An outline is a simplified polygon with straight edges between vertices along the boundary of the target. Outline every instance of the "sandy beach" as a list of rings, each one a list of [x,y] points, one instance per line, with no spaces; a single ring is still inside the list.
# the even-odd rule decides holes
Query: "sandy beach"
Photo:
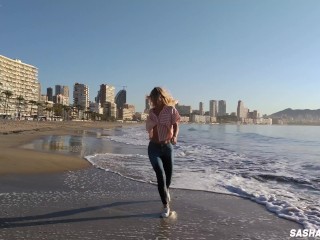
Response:
[[[168,219],[159,218],[161,205],[156,186],[127,179],[116,174],[94,168],[85,159],[67,154],[58,154],[21,148],[20,146],[46,135],[52,135],[77,134],[77,131],[94,128],[112,128],[120,125],[115,123],[96,122],[0,122],[0,239],[219,239],[290,239],[290,230],[302,228],[298,224],[278,217],[271,213],[266,211],[264,207],[245,199],[228,195],[199,191],[172,189],[172,208],[177,214]]]
[[[29,173],[36,173],[59,172],[69,170],[73,170],[85,168],[91,166],[88,162],[80,158],[68,155],[56,155],[43,152],[37,152],[21,148],[20,146],[40,137],[47,135],[61,135],[72,134],[74,135],[81,131],[96,128],[100,128],[104,129],[116,127],[121,125],[117,123],[107,122],[48,122],[26,121],[0,121],[0,174]]]

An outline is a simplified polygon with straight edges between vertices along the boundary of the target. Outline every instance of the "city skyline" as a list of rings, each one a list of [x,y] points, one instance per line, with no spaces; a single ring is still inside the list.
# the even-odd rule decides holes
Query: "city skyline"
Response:
[[[39,81],[42,87],[42,95],[53,83],[72,87],[76,81],[90,86],[90,100],[93,101],[101,83],[115,86],[117,93],[123,86],[127,86],[129,104],[135,105],[137,111],[142,112],[144,108],[144,96],[150,92],[154,86],[162,86],[169,90],[180,104],[188,105],[197,110],[199,102],[204,102],[207,111],[210,99],[226,99],[228,113],[235,112],[238,100],[243,100],[249,109],[256,109],[265,114],[271,114],[287,108],[300,109],[320,109],[318,92],[320,71],[317,67],[320,57],[317,53],[320,48],[320,29],[316,26],[319,21],[320,2],[316,1],[293,2],[288,0],[280,1],[203,1],[137,1],[74,1],[76,0],[51,2],[36,0],[22,1],[14,0],[0,0],[0,17],[2,36],[0,40],[0,54],[13,59],[17,58],[39,69]]]
[[[198,108],[194,108],[193,109],[191,105],[186,105],[182,103],[178,103],[181,105],[187,106],[191,106],[192,111],[193,110],[198,110],[200,111],[200,115],[204,115],[205,112],[210,112],[211,107],[210,105],[212,101],[216,102],[216,104],[220,104],[223,103],[222,105],[223,107],[216,106],[215,108],[216,113],[212,116],[223,116],[227,114],[237,113],[237,106],[235,105],[233,111],[229,112],[226,111],[226,101],[224,100],[218,99],[220,100],[209,100],[207,109],[206,104],[202,102],[198,102],[199,105]],[[107,88],[111,88],[112,92],[116,91],[115,90],[114,86],[106,84],[100,84],[100,89],[97,94],[102,91],[101,89],[106,87]],[[113,93],[114,97],[112,99],[108,99],[109,102],[115,102],[116,97],[115,96],[115,93]],[[61,87],[62,89],[66,87],[68,88],[68,86],[56,85],[54,85],[57,90],[57,87]],[[123,89],[116,92],[117,95],[124,91],[128,92]],[[88,85],[80,83],[75,83],[73,87],[79,84],[82,85]],[[147,102],[146,98],[145,105],[143,110],[138,112],[143,112],[146,108],[146,100]],[[90,88],[88,88],[88,93],[90,99]],[[106,102],[103,100],[99,100],[98,102],[100,103],[102,102]],[[52,87],[48,87],[46,92],[48,92],[48,89],[52,89]],[[98,101],[95,100],[90,100],[93,103]],[[125,100],[122,104],[126,103],[129,104]],[[223,111],[219,113],[218,110],[222,111],[221,110],[222,107]],[[55,91],[55,96],[57,93],[57,91]],[[247,110],[253,110],[249,108],[248,108]],[[69,104],[72,105],[72,103]],[[241,101],[243,100],[238,100]]]
[[[47,87],[47,95],[40,95],[40,87],[41,83],[38,82],[38,68],[29,64],[23,63],[18,59],[11,59],[0,55],[0,84],[3,104],[3,111],[2,115],[20,119],[33,117],[36,116],[41,119],[51,118],[61,118],[69,120],[71,118],[93,119],[102,118],[105,120],[129,120],[136,119],[145,120],[146,114],[150,108],[149,97],[145,97],[145,111],[139,113],[135,111],[135,106],[131,104],[126,103],[126,86],[115,95],[115,87],[110,85],[101,84],[94,102],[89,101],[89,88],[86,84],[75,83],[73,89],[73,104],[74,108],[70,108],[69,103],[69,86],[55,85],[55,94],[53,97],[53,87]],[[250,111],[241,100],[238,101],[237,112],[226,113],[226,100],[210,100],[209,105],[209,111],[204,111],[204,102],[199,102],[199,110],[192,110],[191,106],[181,105],[175,105],[182,117],[181,121],[185,122],[189,122],[191,117],[191,122],[207,123],[226,122],[232,122],[239,121],[245,124],[272,124],[273,119],[263,117],[258,110]],[[296,121],[300,123],[304,120],[306,124],[313,124],[318,120],[316,115],[308,113],[308,116],[299,115],[297,119],[290,118],[292,122]],[[275,118],[276,124],[284,124],[287,120],[282,119],[284,111],[280,111],[280,117]],[[49,115],[53,108],[57,116]],[[76,117],[72,110],[77,108]],[[27,109],[29,104],[30,110]],[[45,113],[47,115],[40,115]],[[37,106],[35,110],[34,106]]]
[[[24,84],[29,84],[29,81],[23,82],[23,79],[32,77],[32,81],[35,81],[39,90],[38,94],[35,94],[34,97],[38,96],[40,101],[49,101],[67,106],[80,106],[87,110],[91,104],[99,103],[102,107],[106,101],[110,104],[109,108],[115,104],[118,104],[117,109],[123,109],[124,104],[131,109],[127,114],[131,113],[135,106],[127,103],[126,98],[126,86],[115,95],[115,87],[109,84],[101,84],[94,101],[90,101],[89,89],[88,85],[76,82],[73,86],[73,102],[69,103],[69,86],[60,85],[55,84],[55,93],[53,96],[53,89],[51,86],[46,89],[46,94],[41,94],[40,90],[41,83],[37,81],[38,69],[34,66],[22,62],[18,59],[11,59],[0,55],[1,59],[0,70],[0,77],[1,91],[9,90],[11,93],[11,97],[9,96],[10,101],[19,98],[24,98],[25,94],[17,94],[19,88],[18,83],[20,81],[24,89],[30,89],[30,86],[24,87]],[[183,106],[188,108],[182,110],[190,109],[190,112],[199,112],[196,114],[203,115],[206,113],[211,117],[231,115],[235,114],[235,112],[226,112],[226,100],[209,100],[209,111],[205,110],[203,102],[199,102],[199,109],[192,109],[191,105]],[[236,114],[240,118],[246,118],[247,114],[251,114],[253,118],[258,118],[260,114],[259,110],[250,111],[250,109],[244,107],[242,100],[239,99]],[[144,113],[150,108],[146,97]],[[25,70],[31,67],[32,68],[31,73]],[[93,108],[97,108],[95,104]],[[15,90],[12,91],[13,87]]]

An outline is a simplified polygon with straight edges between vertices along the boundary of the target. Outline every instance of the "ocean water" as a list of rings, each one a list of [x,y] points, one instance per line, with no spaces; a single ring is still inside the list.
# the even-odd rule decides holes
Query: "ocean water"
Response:
[[[215,125],[181,124],[178,144],[174,146],[175,155],[174,172],[172,183],[172,188],[200,190],[235,195],[249,199],[265,206],[266,210],[273,212],[280,217],[301,223],[307,229],[320,229],[320,127],[314,126],[289,126],[229,125]],[[139,126],[108,130],[99,135],[98,141],[91,143],[90,151],[82,153],[88,161],[98,168],[117,173],[127,178],[156,184],[156,179],[147,155],[148,136],[145,131],[145,126]],[[106,151],[109,147],[111,151]]]

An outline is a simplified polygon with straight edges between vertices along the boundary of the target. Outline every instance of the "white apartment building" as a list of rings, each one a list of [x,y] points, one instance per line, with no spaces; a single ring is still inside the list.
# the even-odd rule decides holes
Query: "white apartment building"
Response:
[[[17,59],[11,59],[7,57],[0,55],[0,89],[1,97],[0,116],[5,114],[13,116],[12,117],[20,115],[21,116],[32,114],[37,114],[37,107],[28,103],[31,101],[39,102],[40,98],[40,84],[38,81],[38,69],[31,65],[24,63]],[[23,99],[25,104],[17,104],[17,98]],[[11,96],[7,95],[8,99],[3,92],[11,92]]]
[[[63,86],[62,91],[61,95],[62,94],[64,96],[65,100],[64,105],[69,105],[70,103],[69,91],[69,87],[67,86]]]
[[[101,84],[100,87],[100,102],[101,106],[107,102],[114,103],[115,101],[115,87],[107,84]]]
[[[111,85],[105,84],[101,84],[98,96],[98,101],[103,109],[103,115],[104,115],[106,119],[110,119],[118,117],[117,116],[117,105],[115,102],[115,87]]]
[[[135,109],[134,105],[126,104],[124,104],[123,113],[122,120],[132,120],[135,113]]]
[[[74,87],[73,96],[73,102],[75,107],[80,106],[82,107],[85,112],[88,109],[89,105],[89,89],[87,85],[78,83],[75,83]]]
[[[190,117],[188,116],[181,116],[180,121],[181,122],[189,122],[190,121]]]
[[[198,123],[211,123],[211,118],[213,117],[202,115],[192,114],[191,117],[191,122]]]
[[[50,91],[50,88],[47,89],[48,96],[48,100],[52,99],[53,102],[59,104],[67,105],[68,106],[70,102],[69,93],[69,88],[68,86],[56,85],[55,86],[55,95],[52,94],[52,87]]]
[[[103,108],[102,108],[100,103],[92,102],[91,101],[89,105],[90,111],[100,114],[103,114]]]
[[[240,99],[238,102],[237,112],[237,116],[239,121],[244,121],[244,118],[245,120],[248,116],[248,111],[249,111],[247,107],[246,109],[242,101]]]
[[[59,95],[53,96],[53,98],[55,103],[65,105],[67,105],[68,107],[69,103],[69,97],[66,97],[66,96],[62,94],[57,94]]]

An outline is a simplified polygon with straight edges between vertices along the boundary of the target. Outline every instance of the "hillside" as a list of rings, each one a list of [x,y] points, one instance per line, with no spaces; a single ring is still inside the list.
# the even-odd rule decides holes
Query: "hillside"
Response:
[[[307,122],[305,123],[319,122],[320,120],[320,109],[315,110],[305,109],[293,109],[289,108],[272,114],[269,116],[272,118],[278,118],[286,120],[289,122]]]

